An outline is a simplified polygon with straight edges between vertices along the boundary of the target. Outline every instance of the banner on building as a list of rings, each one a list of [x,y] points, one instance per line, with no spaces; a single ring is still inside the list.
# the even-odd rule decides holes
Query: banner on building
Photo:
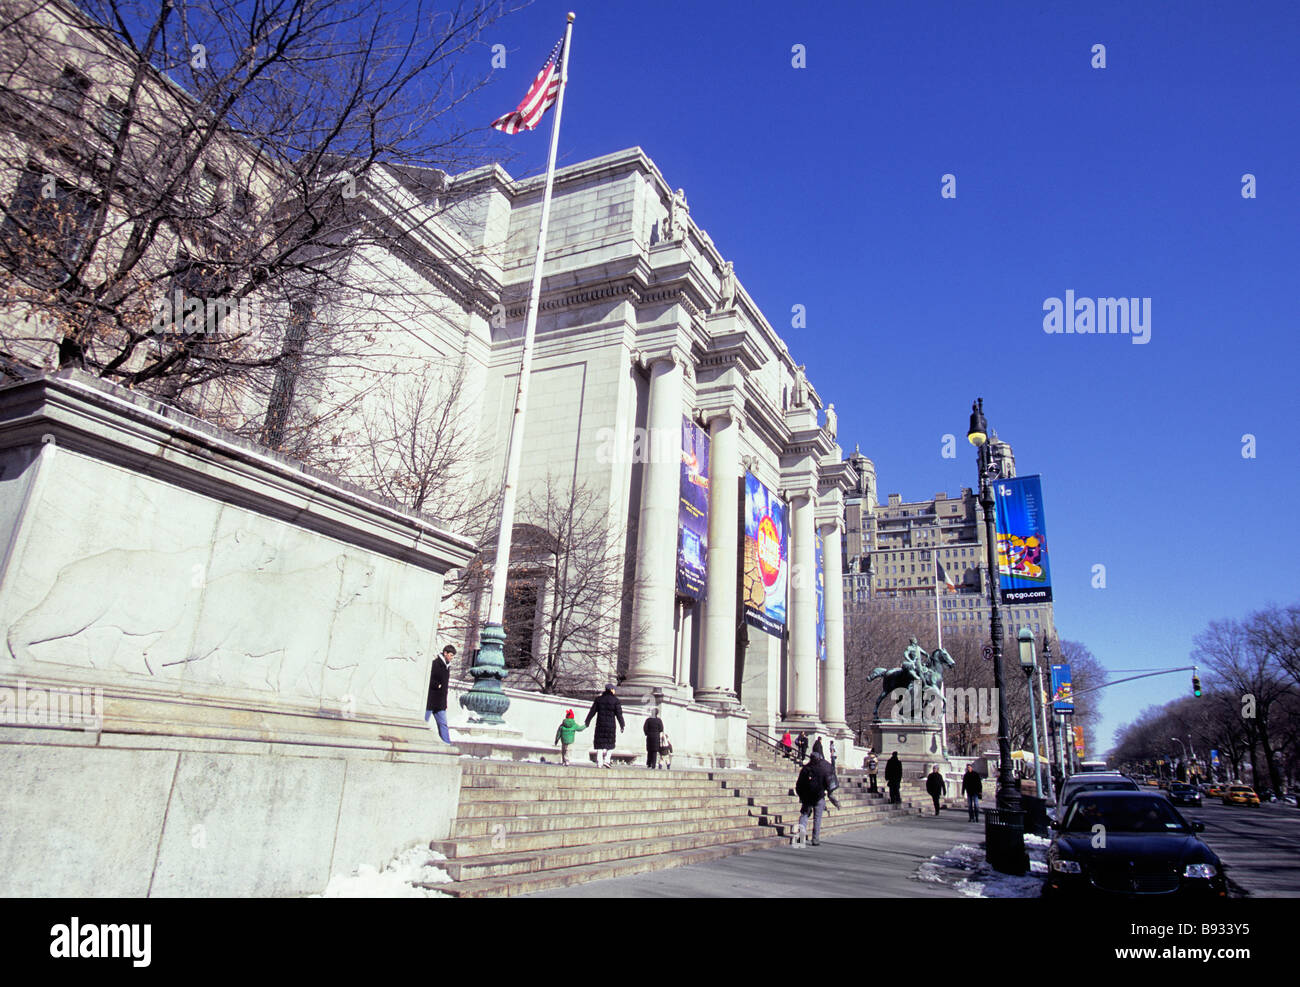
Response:
[[[817,608],[817,650],[818,660],[826,661],[825,595],[824,557],[823,550],[823,539],[819,531],[815,538],[815,585]]]
[[[1070,664],[1053,664],[1051,668],[1053,712],[1059,714],[1072,714],[1074,710],[1071,669]]]
[[[683,416],[682,430],[678,548],[677,557],[677,591],[679,595],[698,600],[704,597],[707,569],[709,483],[709,438],[707,432]]]
[[[1210,752],[1210,763],[1214,768],[1218,768],[1220,765],[1220,754],[1218,750],[1212,749]]]
[[[1000,593],[1002,602],[1019,604],[1052,601],[1052,594],[1040,475],[994,480]]]
[[[774,636],[782,636],[786,622],[786,596],[789,569],[787,507],[777,496],[747,471],[745,478],[745,493],[743,574],[741,590],[746,622]]]
[[[1076,753],[1081,760],[1085,754],[1084,732],[1082,726],[1073,726],[1074,745]]]

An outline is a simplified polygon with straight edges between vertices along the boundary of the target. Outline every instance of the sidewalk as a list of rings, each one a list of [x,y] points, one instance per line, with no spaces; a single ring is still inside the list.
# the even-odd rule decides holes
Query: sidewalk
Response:
[[[546,898],[664,898],[697,897],[749,898],[808,897],[948,898],[963,897],[947,885],[917,881],[913,877],[922,863],[962,842],[979,844],[983,839],[983,824],[968,823],[965,810],[944,812],[937,818],[927,814],[859,831],[825,833],[821,846],[796,849],[784,846],[737,855],[713,862],[541,892],[528,897]]]

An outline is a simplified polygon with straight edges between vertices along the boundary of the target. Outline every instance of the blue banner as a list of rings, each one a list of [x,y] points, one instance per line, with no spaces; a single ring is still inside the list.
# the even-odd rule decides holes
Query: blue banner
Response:
[[[994,481],[1000,594],[1003,603],[1019,604],[1051,601],[1052,597],[1047,540],[1042,500],[1041,477],[1034,475]]]
[[[789,568],[787,507],[776,495],[747,471],[745,478],[745,500],[742,595],[746,622],[774,636],[782,636],[786,622],[786,592]]]
[[[1051,669],[1053,713],[1073,714],[1074,710],[1071,668],[1069,664],[1052,664]]]
[[[817,650],[818,660],[826,661],[825,597],[825,588],[823,539],[819,531],[815,537],[815,584],[817,607]]]
[[[678,551],[677,558],[677,591],[679,595],[697,600],[703,599],[706,584],[709,488],[709,437],[705,431],[683,416],[682,429]]]

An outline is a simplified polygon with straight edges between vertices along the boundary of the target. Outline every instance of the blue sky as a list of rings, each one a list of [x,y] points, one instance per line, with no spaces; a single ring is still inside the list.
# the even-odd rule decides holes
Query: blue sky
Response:
[[[971,485],[976,470],[964,435],[971,399],[983,395],[990,424],[1014,447],[1020,473],[1042,473],[1060,636],[1083,642],[1111,669],[1186,665],[1193,638],[1210,619],[1242,616],[1265,603],[1300,600],[1297,443],[1297,288],[1300,284],[1300,58],[1300,6],[1284,3],[830,3],[704,2],[640,4],[539,1],[490,31],[485,42],[506,44],[509,63],[479,97],[485,122],[513,108],[563,28],[567,8],[578,13],[560,151],[563,164],[639,144],[688,196],[692,211],[836,410],[846,453],[857,443],[876,463],[881,492],[917,499]],[[1047,335],[1042,304],[1069,289],[1081,297],[1128,296],[1152,299],[1151,339],[1137,346],[1129,336]],[[1187,694],[1189,677],[1178,673],[1104,692],[1101,743],[1145,706]],[[536,133],[503,140],[515,176],[544,168],[549,120]],[[940,456],[945,432],[961,440],[958,460]],[[807,328],[789,328],[794,304],[807,306]],[[956,199],[940,197],[942,175],[956,176]],[[1091,68],[1094,44],[1106,45],[1106,68]],[[806,69],[791,67],[794,44],[806,46]],[[1257,198],[1242,198],[1245,173],[1256,176]],[[1106,566],[1106,589],[1091,586],[1096,564]],[[1245,434],[1255,436],[1256,458],[1242,457]]]

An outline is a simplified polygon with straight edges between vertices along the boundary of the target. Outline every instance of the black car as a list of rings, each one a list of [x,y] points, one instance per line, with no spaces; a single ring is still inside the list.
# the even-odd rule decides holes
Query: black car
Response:
[[[1203,800],[1202,793],[1195,787],[1189,784],[1179,783],[1171,783],[1167,796],[1172,804],[1179,805],[1189,805],[1195,807],[1201,807]]]
[[[1055,832],[1048,850],[1048,877],[1043,893],[1075,892],[1136,897],[1177,894],[1226,896],[1226,881],[1220,859],[1196,834],[1204,830],[1203,823],[1187,821],[1164,794],[1114,791],[1081,792],[1070,805],[1062,822],[1053,825]]]

